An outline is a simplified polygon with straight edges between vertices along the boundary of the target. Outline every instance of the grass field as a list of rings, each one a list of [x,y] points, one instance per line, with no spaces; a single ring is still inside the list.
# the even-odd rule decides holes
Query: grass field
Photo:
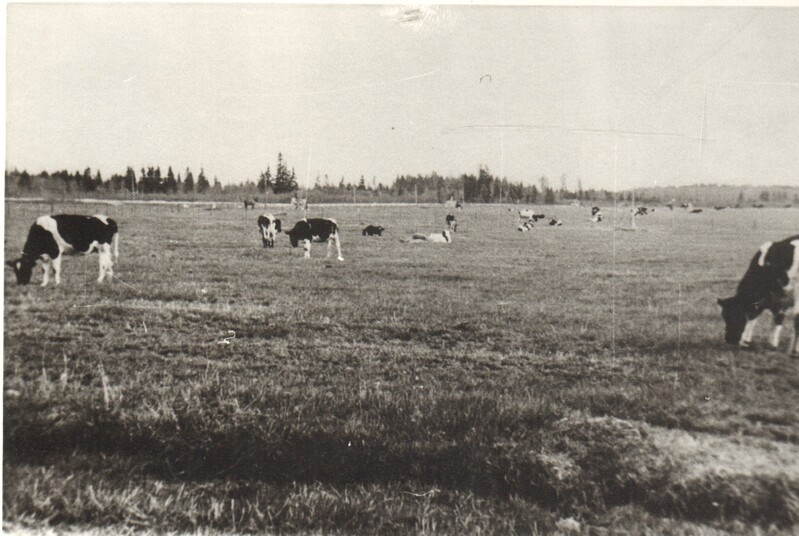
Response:
[[[65,259],[62,286],[40,289],[41,270],[29,287],[16,286],[11,270],[5,269],[3,517],[8,531],[53,526],[135,531],[512,534],[516,533],[655,534],[792,533],[799,522],[799,361],[787,358],[788,326],[780,353],[764,349],[770,318],[758,325],[759,350],[746,352],[723,345],[723,325],[715,298],[730,296],[759,244],[799,232],[799,212],[794,209],[741,209],[695,214],[659,209],[629,231],[629,213],[620,207],[617,231],[609,208],[602,224],[588,224],[589,208],[541,207],[566,222],[558,228],[539,225],[530,233],[516,232],[517,208],[472,205],[457,214],[460,223],[453,245],[401,244],[399,237],[442,230],[447,209],[440,207],[313,207],[308,216],[336,217],[341,227],[344,262],[324,259],[324,246],[314,245],[309,262],[280,235],[275,250],[262,250],[253,212],[235,208],[216,210],[123,206],[56,207],[56,212],[106,213],[120,223],[120,258],[113,283],[97,286],[97,257]],[[5,256],[13,259],[21,249],[30,224],[50,206],[7,202]],[[382,238],[361,236],[360,228],[374,222],[389,229]],[[292,224],[300,214],[290,211],[282,220]]]

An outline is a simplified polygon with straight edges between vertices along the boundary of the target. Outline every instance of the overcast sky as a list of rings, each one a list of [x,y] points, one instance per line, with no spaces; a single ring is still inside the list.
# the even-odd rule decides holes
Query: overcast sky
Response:
[[[605,188],[710,182],[740,184],[799,184],[799,9],[791,8],[432,7],[257,5],[58,5],[9,5],[7,19],[7,166],[36,171],[100,169],[106,177],[130,167],[159,166],[184,173],[187,166],[225,183],[256,180],[281,150],[303,184],[327,173],[334,184],[341,178],[390,181],[398,174],[437,173],[448,176],[475,172],[481,164],[511,180],[534,181],[544,173],[558,186],[564,173],[570,186]]]

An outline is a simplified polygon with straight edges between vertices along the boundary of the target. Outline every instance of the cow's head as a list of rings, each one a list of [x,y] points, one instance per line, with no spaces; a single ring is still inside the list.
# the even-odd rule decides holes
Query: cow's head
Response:
[[[32,276],[32,272],[36,262],[22,257],[16,260],[6,262],[6,264],[14,269],[18,284],[23,285],[29,284]]]
[[[725,342],[729,344],[735,344],[739,343],[747,321],[746,309],[738,297],[732,297],[724,299],[718,299],[717,302],[722,308],[722,316],[725,322]]]
[[[293,247],[298,247],[299,243],[299,232],[298,232],[294,229],[287,231],[292,248]]]

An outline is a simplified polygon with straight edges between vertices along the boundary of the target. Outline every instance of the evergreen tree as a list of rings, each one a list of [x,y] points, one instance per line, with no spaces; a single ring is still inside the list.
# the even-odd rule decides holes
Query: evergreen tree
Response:
[[[127,167],[126,173],[124,181],[124,187],[127,191],[131,192],[135,192],[137,187],[136,180],[135,172],[131,167]]]
[[[169,165],[166,181],[165,179],[163,186],[163,190],[168,193],[175,193],[178,188],[177,183],[172,169]]]
[[[274,180],[273,191],[276,194],[291,192],[296,190],[296,180],[294,180],[283,160],[282,153],[279,152],[277,168]]]
[[[363,175],[361,175],[357,188],[359,190],[366,190],[365,180]]]
[[[207,192],[211,186],[204,174],[204,170],[205,169],[201,168],[201,172],[198,176],[196,187],[197,193],[203,194]]]
[[[32,182],[30,176],[27,171],[23,170],[19,177],[17,183],[17,187],[21,190],[25,190],[29,191],[32,187]],[[7,178],[8,178],[8,173],[6,174]]]
[[[184,193],[194,193],[195,189],[195,183],[193,175],[189,168],[187,166],[186,171],[186,177],[184,183]]]

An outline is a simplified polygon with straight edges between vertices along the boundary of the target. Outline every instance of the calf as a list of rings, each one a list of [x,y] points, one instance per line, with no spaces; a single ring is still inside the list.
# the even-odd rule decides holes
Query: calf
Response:
[[[113,263],[111,257],[111,245],[113,241],[114,260],[118,259],[118,227],[115,221],[102,215],[90,216],[78,215],[39,216],[31,227],[20,258],[6,263],[14,269],[18,284],[29,284],[33,268],[40,258],[43,262],[42,267],[44,272],[42,286],[46,286],[49,281],[49,274],[51,263],[54,271],[56,286],[61,283],[61,262],[64,255],[87,254],[97,251],[99,255],[99,276],[96,282],[101,283],[105,278],[113,276]]]
[[[327,257],[329,258],[331,250],[331,242],[335,243],[338,255],[337,259],[340,261],[344,260],[341,254],[339,234],[337,222],[333,219],[321,218],[302,219],[287,233],[289,237],[292,247],[297,247],[302,241],[304,252],[304,258],[310,258],[310,248],[311,242],[327,242]]]
[[[421,242],[446,243],[452,243],[452,236],[450,230],[445,230],[439,233],[432,233],[427,235],[417,234],[412,235],[409,239],[401,239],[402,242],[416,243]]]
[[[274,248],[276,234],[281,232],[281,220],[276,218],[271,214],[267,213],[259,216],[257,220],[258,225],[262,238],[263,248]]]
[[[448,227],[450,231],[456,232],[457,228],[457,221],[455,216],[451,214],[448,214],[445,219],[446,222]]]
[[[382,232],[385,231],[385,228],[381,226],[369,225],[364,228],[362,232],[363,236],[382,236]]]
[[[773,315],[774,327],[770,343],[773,348],[778,348],[783,320],[791,305],[794,324],[794,334],[788,350],[795,356],[799,351],[799,342],[796,335],[799,330],[799,317],[796,308],[799,303],[799,285],[796,280],[799,269],[799,234],[778,242],[768,242],[762,245],[751,261],[749,267],[738,285],[735,297],[718,300],[725,323],[725,341],[730,344],[737,344],[743,347],[750,347],[753,333],[757,318],[764,310],[769,309]]]

